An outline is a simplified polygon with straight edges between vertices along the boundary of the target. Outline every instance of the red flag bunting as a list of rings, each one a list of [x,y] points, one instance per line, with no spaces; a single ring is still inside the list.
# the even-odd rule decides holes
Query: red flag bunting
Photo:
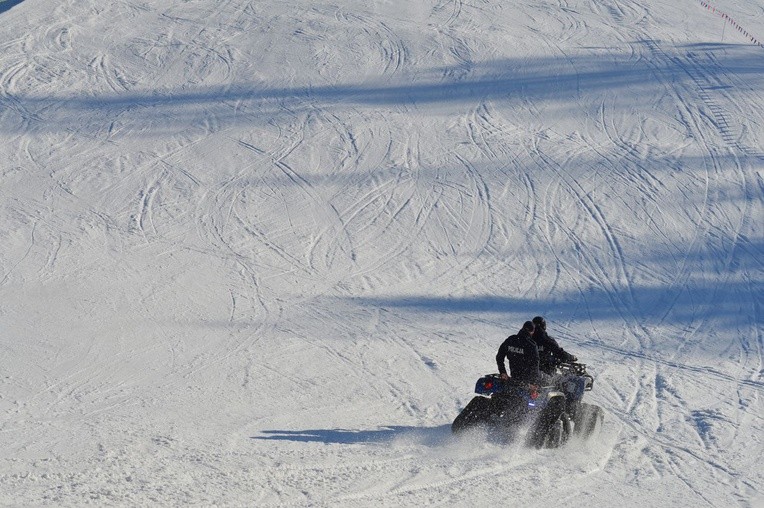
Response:
[[[760,47],[764,48],[764,44],[757,39],[749,33],[739,24],[735,20],[725,13],[721,11],[717,11],[715,6],[712,5],[704,0],[699,0],[699,3],[707,9],[711,11],[719,16],[727,22],[727,21],[734,27],[742,34],[748,38],[752,43]]]

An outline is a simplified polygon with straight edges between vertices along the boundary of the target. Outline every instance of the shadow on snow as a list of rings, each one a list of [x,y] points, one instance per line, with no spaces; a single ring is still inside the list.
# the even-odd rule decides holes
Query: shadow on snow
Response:
[[[755,241],[749,252],[733,253],[733,261],[739,261],[738,265],[731,264],[726,267],[706,266],[706,271],[721,270],[731,274],[740,273],[740,280],[729,279],[721,281],[709,280],[704,272],[690,272],[678,277],[675,283],[646,287],[642,285],[621,286],[609,285],[583,287],[578,291],[563,291],[545,296],[515,296],[508,290],[509,295],[477,295],[460,297],[417,295],[354,297],[343,298],[346,302],[361,308],[374,308],[415,315],[420,319],[440,320],[449,315],[459,316],[472,315],[499,315],[502,320],[516,316],[532,316],[543,314],[588,321],[616,319],[648,327],[669,323],[691,323],[701,318],[718,320],[723,326],[746,325],[740,319],[741,303],[756,306],[757,301],[764,292],[764,281],[743,277],[744,273],[756,273],[760,270],[755,261],[756,253],[764,252],[764,246]]]
[[[386,443],[401,439],[409,440],[430,446],[441,443],[451,435],[450,424],[432,427],[396,426],[387,426],[374,430],[322,429],[298,430],[264,430],[261,436],[252,436],[251,439],[262,440],[306,442],[318,442],[328,444],[375,444]]]
[[[143,129],[137,130],[139,135],[155,135],[164,131],[171,132],[211,118],[227,124],[250,124],[321,108],[332,108],[335,112],[341,108],[411,106],[456,106],[486,101],[519,103],[529,99],[559,109],[558,114],[565,114],[565,108],[581,108],[581,90],[589,92],[630,90],[621,101],[632,97],[634,102],[623,107],[642,106],[645,97],[659,96],[662,90],[653,89],[668,81],[677,85],[691,82],[698,73],[712,72],[716,76],[727,72],[750,78],[753,88],[764,89],[764,70],[764,61],[750,53],[750,48],[733,45],[697,45],[678,49],[666,48],[660,58],[637,58],[619,53],[578,55],[569,58],[511,59],[472,63],[473,77],[458,79],[447,69],[432,69],[422,78],[404,77],[389,85],[339,83],[321,86],[274,87],[267,84],[239,84],[171,89],[124,90],[124,92],[80,95],[63,94],[48,96],[12,94],[0,98],[1,102],[32,122],[34,130],[54,132],[58,130],[96,131],[90,134],[102,136],[115,125],[115,116],[134,110]],[[708,61],[699,64],[687,55],[694,53],[708,54]],[[721,65],[709,55],[725,51]],[[658,45],[637,41],[648,51]],[[0,130],[7,131],[15,127],[0,123]],[[715,67],[703,70],[703,65]]]
[[[22,3],[23,0],[0,0],[0,14],[7,11],[13,7],[21,3]]]

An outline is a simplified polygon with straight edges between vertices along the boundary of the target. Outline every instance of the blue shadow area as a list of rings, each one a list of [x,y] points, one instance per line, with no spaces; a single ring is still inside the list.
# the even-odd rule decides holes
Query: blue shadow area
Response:
[[[523,322],[537,315],[544,315],[550,324],[550,332],[567,351],[582,355],[585,347],[599,355],[604,352],[621,359],[641,359],[669,367],[675,370],[737,384],[758,390],[764,390],[764,381],[738,378],[714,367],[713,363],[700,365],[675,360],[671,354],[681,342],[668,337],[657,348],[641,349],[618,343],[607,336],[575,335],[559,327],[560,322],[582,322],[622,319],[633,324],[637,330],[641,327],[650,328],[664,320],[671,323],[689,323],[701,316],[708,316],[729,327],[737,326],[741,320],[738,296],[731,296],[736,291],[760,299],[764,293],[764,284],[761,280],[749,283],[737,283],[721,288],[703,288],[696,292],[656,288],[637,290],[646,299],[654,298],[658,301],[672,302],[671,314],[667,317],[662,315],[666,309],[655,308],[653,313],[627,307],[628,303],[614,303],[634,291],[609,293],[603,290],[593,290],[587,295],[558,295],[561,299],[541,298],[531,299],[514,297],[482,296],[459,298],[424,296],[349,298],[350,303],[366,308],[377,308],[397,314],[406,314],[418,323],[429,322],[441,325],[447,319],[457,320],[487,313],[493,323],[505,325],[504,333],[491,338],[497,347],[506,336],[517,332]],[[743,351],[754,351],[758,348],[757,337],[740,336],[736,340]],[[694,338],[701,343],[710,339],[701,332]],[[365,437],[383,436],[394,431],[384,431],[379,434],[370,434]],[[493,358],[494,349],[486,351],[486,358]],[[700,303],[700,298],[708,298],[705,303]]]
[[[441,443],[451,435],[450,424],[435,427],[387,426],[374,430],[322,429],[296,430],[264,430],[261,436],[252,436],[251,439],[260,440],[304,442],[317,442],[327,444],[378,444],[387,443],[399,439],[406,439],[430,446],[434,446]]]
[[[23,0],[0,0],[0,14],[7,11],[13,7],[23,2]]]
[[[646,287],[642,286],[618,287],[611,285],[599,287],[593,286],[582,289],[578,292],[560,292],[544,297],[530,297],[487,295],[477,295],[466,297],[407,295],[380,297],[349,297],[344,300],[360,308],[372,308],[416,315],[418,320],[431,319],[437,321],[448,315],[460,316],[471,315],[495,315],[501,320],[509,320],[519,328],[523,321],[539,314],[564,317],[565,319],[606,320],[622,318],[626,321],[648,326],[667,320],[671,322],[693,322],[701,315],[729,326],[737,325],[740,318],[739,301],[751,298],[760,301],[764,292],[764,281],[758,279],[748,280],[716,282],[698,274],[688,274],[686,280],[678,280],[676,285]],[[754,256],[764,251],[764,246],[756,242],[750,252],[739,256]],[[669,260],[656,260],[656,264],[669,263]],[[527,316],[515,323],[514,316]]]
[[[407,105],[422,107],[462,106],[487,101],[511,103],[529,100],[545,102],[556,114],[564,115],[572,108],[579,108],[580,90],[617,92],[628,88],[630,97],[645,97],[663,93],[664,82],[681,83],[693,80],[693,59],[670,56],[659,61],[635,60],[621,53],[599,53],[534,59],[504,59],[472,63],[473,74],[466,78],[455,78],[455,69],[433,68],[414,76],[403,75],[384,85],[361,83],[335,83],[318,86],[279,87],[263,83],[243,82],[212,86],[185,86],[174,89],[132,89],[107,94],[7,95],[11,103],[29,119],[34,119],[36,133],[75,130],[85,135],[102,136],[104,125],[109,126],[120,113],[131,111],[136,116],[128,115],[124,119],[140,123],[140,135],[153,136],[201,123],[208,118],[230,125],[269,122],[317,108],[377,108]],[[734,46],[708,45],[678,49],[678,54],[724,52],[724,72],[750,78],[753,87],[764,90],[764,80],[754,82],[764,75],[764,60],[751,53],[752,48]],[[10,128],[0,123],[0,133]],[[19,3],[14,0],[8,0],[0,5]]]

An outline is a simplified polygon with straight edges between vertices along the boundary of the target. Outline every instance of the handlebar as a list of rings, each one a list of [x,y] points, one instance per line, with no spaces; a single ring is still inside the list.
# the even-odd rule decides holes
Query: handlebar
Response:
[[[593,387],[594,379],[592,375],[588,374],[586,368],[586,364],[578,363],[568,363],[560,362],[557,366],[561,373],[569,373],[586,378],[587,380],[585,388],[585,391],[591,391]]]

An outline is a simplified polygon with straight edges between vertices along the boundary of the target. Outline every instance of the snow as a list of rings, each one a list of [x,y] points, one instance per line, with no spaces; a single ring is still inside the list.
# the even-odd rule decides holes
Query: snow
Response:
[[[0,8],[0,505],[448,506],[764,506],[764,404],[762,311],[764,272],[764,50],[698,1],[634,0],[354,0],[120,0],[4,0]],[[479,436],[451,437],[450,423],[470,398],[476,378],[496,370],[494,355],[502,340],[538,313],[546,317],[552,334],[597,377],[588,399],[605,409],[605,427],[596,442],[538,451],[496,444]],[[764,37],[763,1],[721,0],[711,3],[760,40]]]

